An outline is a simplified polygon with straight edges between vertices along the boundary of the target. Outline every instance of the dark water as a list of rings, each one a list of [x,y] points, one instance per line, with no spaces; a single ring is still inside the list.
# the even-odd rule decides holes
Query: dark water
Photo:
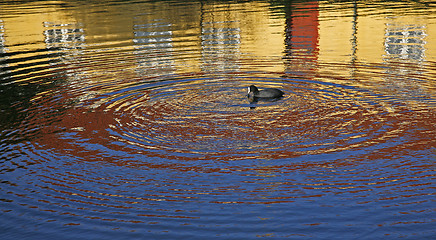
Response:
[[[248,239],[261,238],[284,239],[434,239],[436,235],[435,193],[436,185],[436,110],[436,7],[432,2],[296,1],[203,1],[195,2],[173,1],[35,1],[5,1],[0,7],[0,239]],[[282,88],[286,95],[278,101],[249,103],[246,96],[247,85]]]

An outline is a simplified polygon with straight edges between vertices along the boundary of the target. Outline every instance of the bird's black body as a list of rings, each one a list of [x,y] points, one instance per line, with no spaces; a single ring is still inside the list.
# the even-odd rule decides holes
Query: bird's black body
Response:
[[[255,102],[258,100],[275,100],[281,98],[284,94],[281,90],[273,88],[267,88],[262,90],[258,90],[258,89],[256,86],[252,85],[248,87],[248,97],[250,102]]]

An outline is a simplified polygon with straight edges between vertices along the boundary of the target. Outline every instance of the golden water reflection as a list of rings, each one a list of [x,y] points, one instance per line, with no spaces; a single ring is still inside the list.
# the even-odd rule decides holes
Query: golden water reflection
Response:
[[[337,9],[329,2],[308,1],[285,4],[281,13],[271,10],[269,4],[259,2],[249,3],[223,3],[217,4],[213,2],[176,5],[169,8],[167,4],[162,2],[129,4],[121,8],[117,5],[108,5],[103,12],[98,11],[100,6],[96,5],[85,8],[78,5],[73,8],[58,8],[56,4],[51,5],[35,6],[34,3],[24,4],[21,14],[2,19],[2,43],[5,52],[28,52],[15,56],[22,58],[33,55],[32,50],[64,48],[66,64],[71,67],[85,65],[87,74],[98,76],[105,75],[108,69],[99,67],[106,64],[111,68],[120,63],[119,67],[134,72],[135,68],[140,70],[136,74],[158,75],[175,73],[246,70],[274,72],[290,71],[310,74],[313,78],[318,70],[324,82],[324,72],[337,74],[338,79],[360,79],[352,84],[370,88],[378,86],[368,86],[365,81],[369,79],[373,84],[377,82],[398,85],[409,84],[412,91],[423,91],[430,95],[434,92],[430,83],[421,87],[417,81],[415,86],[406,79],[419,79],[420,75],[430,76],[435,74],[434,68],[426,67],[424,72],[420,70],[420,66],[432,65],[436,55],[436,25],[434,17],[418,14],[404,16],[403,11],[393,12],[388,16],[377,17],[377,14],[367,14],[367,4],[337,4]],[[367,78],[364,72],[358,71],[353,67],[353,63],[364,63],[379,64],[383,68],[393,68],[392,72],[401,74],[391,80],[372,74]],[[150,41],[156,41],[158,49],[166,43],[165,52],[151,50]],[[2,9],[3,15],[9,13],[16,5],[5,5]],[[163,65],[154,73],[144,70],[156,64]],[[399,67],[402,63],[416,66],[416,71]],[[103,51],[114,51],[114,55],[106,54],[98,56],[96,52]],[[156,9],[144,15],[140,10]],[[161,29],[155,28],[156,24],[162,25]],[[126,50],[120,56],[116,52]],[[278,64],[280,57],[286,60]],[[190,15],[182,14],[191,11]],[[381,12],[386,10],[380,7]]]
[[[310,33],[311,41],[318,42],[319,55],[318,60],[324,62],[344,62],[344,56],[363,62],[381,63],[387,54],[385,46],[388,32],[392,25],[407,28],[415,26],[421,29],[423,42],[423,55],[421,60],[434,61],[435,51],[435,38],[430,37],[436,33],[434,18],[423,15],[410,15],[404,16],[402,11],[398,11],[398,16],[394,10],[389,17],[376,17],[376,15],[365,14],[366,4],[349,5],[348,9],[338,4],[338,11],[330,11],[333,7],[330,2],[308,1],[288,4],[284,8],[286,15],[271,12],[269,4],[259,2],[234,4],[230,3],[217,4],[213,2],[203,3],[194,3],[187,5],[176,5],[170,8],[163,2],[129,4],[122,8],[117,5],[107,5],[105,11],[97,14],[88,14],[98,11],[100,5],[62,9],[55,6],[39,6],[32,3],[20,9],[23,13],[2,19],[5,32],[4,40],[11,52],[18,52],[25,47],[29,50],[45,48],[44,33],[47,23],[74,25],[81,24],[85,29],[86,44],[91,45],[112,39],[119,41],[122,38],[131,39],[134,35],[134,26],[137,21],[152,22],[158,19],[163,19],[175,29],[186,30],[186,36],[201,34],[207,24],[217,24],[216,29],[224,28],[220,23],[228,22],[227,28],[239,29],[240,52],[244,55],[262,57],[281,56],[285,48],[284,22],[293,12],[297,12],[293,31],[298,31],[299,25],[312,24],[317,28],[317,33]],[[185,48],[187,42],[193,43],[192,47],[201,48],[201,38],[194,37],[189,41],[173,41],[173,48]],[[6,5],[2,7],[3,15],[7,15],[16,5]],[[141,15],[141,9],[156,9],[146,15]],[[194,62],[190,66],[201,66],[199,59],[188,59]],[[306,15],[314,13],[319,17],[311,18]],[[282,68],[277,68],[273,70],[281,72]],[[183,15],[188,11],[193,13],[189,15]],[[299,10],[306,8],[306,13]],[[299,22],[300,16],[303,21]]]

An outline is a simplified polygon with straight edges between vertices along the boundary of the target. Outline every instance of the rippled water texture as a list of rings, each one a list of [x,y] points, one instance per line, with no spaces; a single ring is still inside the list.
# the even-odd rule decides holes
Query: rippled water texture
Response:
[[[424,1],[394,2],[340,1],[253,1],[247,2],[213,1],[188,2],[182,1],[42,1],[28,2],[5,1],[0,7],[0,239],[250,239],[261,238],[284,239],[433,239],[436,235],[435,192],[436,128],[436,4]],[[272,87],[281,89],[285,94],[280,100],[249,103],[246,88],[252,84],[262,88]]]

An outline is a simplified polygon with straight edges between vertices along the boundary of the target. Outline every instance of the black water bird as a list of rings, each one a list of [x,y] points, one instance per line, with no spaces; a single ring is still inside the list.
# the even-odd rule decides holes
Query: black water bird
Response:
[[[266,88],[262,90],[259,90],[256,86],[252,85],[248,87],[248,98],[250,102],[256,102],[259,100],[273,101],[278,99],[282,97],[284,94],[281,90],[274,88]]]

